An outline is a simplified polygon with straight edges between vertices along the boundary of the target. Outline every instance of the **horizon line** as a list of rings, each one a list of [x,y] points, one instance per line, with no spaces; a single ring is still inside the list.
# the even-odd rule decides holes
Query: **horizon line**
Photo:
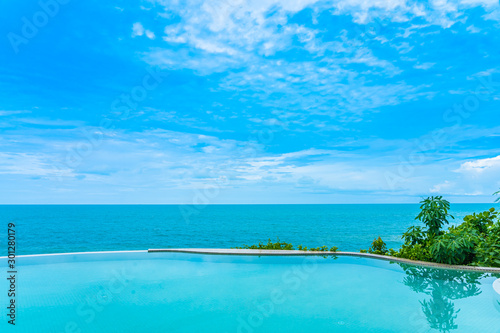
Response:
[[[0,203],[0,206],[19,205],[17,206],[28,205],[83,205],[81,206],[88,205],[146,205],[159,205],[182,206],[206,206],[229,205],[400,205],[409,205],[420,204],[420,202],[409,203],[393,202],[395,203],[388,202],[384,203],[214,203],[204,204],[182,203]],[[450,202],[450,204],[486,204],[499,205],[500,202],[460,202],[456,203]]]

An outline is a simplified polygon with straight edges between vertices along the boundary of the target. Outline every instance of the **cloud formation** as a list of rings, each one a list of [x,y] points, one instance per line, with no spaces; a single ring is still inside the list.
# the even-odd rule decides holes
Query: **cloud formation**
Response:
[[[500,131],[496,122],[500,100],[500,13],[498,1],[458,0],[409,1],[317,0],[151,1],[139,4],[125,3],[111,12],[103,5],[97,9],[84,4],[73,12],[69,7],[64,27],[57,20],[29,46],[38,57],[0,55],[4,68],[0,72],[2,109],[0,115],[0,179],[6,190],[2,202],[118,202],[190,203],[195,194],[208,188],[218,193],[209,202],[293,202],[316,203],[353,202],[414,202],[428,193],[448,195],[457,201],[491,201],[491,195],[499,186]],[[96,20],[89,35],[87,19],[97,11],[110,19]],[[161,77],[154,89],[143,83],[150,75]]]

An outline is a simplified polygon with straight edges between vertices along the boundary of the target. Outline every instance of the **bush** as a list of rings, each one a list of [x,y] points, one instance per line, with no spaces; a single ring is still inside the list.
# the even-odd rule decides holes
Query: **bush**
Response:
[[[293,250],[293,245],[289,243],[284,242],[280,242],[279,238],[277,238],[277,242],[273,243],[270,238],[267,244],[264,244],[260,242],[256,245],[244,245],[241,247],[236,247],[236,249],[259,249],[280,250]]]
[[[425,232],[422,227],[418,226],[410,226],[412,227],[408,228],[407,232],[403,233],[402,237],[401,237],[404,241],[405,245],[409,245],[412,246],[418,244],[424,244],[426,237]]]
[[[428,261],[456,265],[476,265],[492,267],[500,267],[500,226],[499,213],[493,208],[481,213],[474,213],[465,217],[463,223],[457,226],[452,226],[446,231],[441,230],[442,226],[448,223],[448,218],[454,218],[448,212],[451,204],[440,196],[432,196],[421,201],[421,212],[417,215],[416,219],[421,221],[426,227],[416,226],[409,227],[401,237],[405,242],[398,251],[387,249],[386,243],[379,237],[375,239],[368,250],[360,250],[361,253],[367,253],[385,255],[421,261]],[[245,245],[236,248],[247,249],[294,250],[293,244],[282,242],[278,239],[274,244],[269,238],[267,244],[260,243],[256,245]],[[338,248],[334,246],[329,249],[325,246],[310,248],[299,245],[298,250],[306,251],[331,252],[337,252]],[[431,307],[430,303],[425,307]]]
[[[388,249],[387,255],[392,256],[397,256],[398,252],[396,251],[392,248]]]
[[[327,252],[329,250],[327,246],[320,246],[322,247],[314,248],[310,248],[309,251],[314,251]]]
[[[482,266],[500,267],[500,221],[490,227],[487,231],[486,237],[480,241],[477,247],[476,252],[476,260],[475,264]]]
[[[395,255],[397,257],[413,260],[424,261],[431,261],[432,257],[429,251],[429,247],[425,244],[418,244],[412,245],[404,244],[400,249]]]
[[[469,264],[474,260],[475,252],[475,247],[479,241],[479,235],[475,229],[457,229],[452,227],[448,233],[445,233],[437,237],[430,247],[430,252],[434,262],[456,265],[465,265]]]
[[[421,211],[416,218],[424,223],[426,227],[414,226],[410,227],[402,236],[404,243],[397,252],[392,249],[386,250],[381,248],[381,238],[374,241],[370,250],[361,252],[379,253],[385,251],[388,255],[412,260],[427,261],[457,265],[476,265],[496,267],[500,267],[500,228],[499,213],[493,208],[481,213],[474,213],[465,217],[464,222],[457,226],[452,226],[446,231],[441,230],[442,226],[448,222],[448,217],[454,218],[448,213],[449,207],[449,202],[439,197],[429,197],[421,202]]]
[[[496,212],[494,208],[490,208],[489,210],[478,214],[474,213],[472,215],[468,215],[464,218],[464,222],[461,226],[474,229],[481,234],[486,233],[489,227],[493,226],[495,220],[498,216],[498,212]]]
[[[279,250],[294,250],[294,246],[291,243],[281,242],[279,238],[277,238],[277,242],[273,243],[270,238],[266,244],[260,242],[256,245],[244,245],[240,247],[233,247],[236,249],[256,249]],[[296,248],[301,251],[313,251],[326,252],[330,251],[333,252],[337,252],[338,248],[339,247],[333,246],[329,249],[327,246],[323,246],[315,248],[310,248],[300,245]]]
[[[372,242],[372,246],[369,248],[368,252],[372,254],[376,254],[383,255],[387,254],[388,250],[387,249],[385,241],[384,243],[380,236],[379,235],[378,239],[376,239]]]

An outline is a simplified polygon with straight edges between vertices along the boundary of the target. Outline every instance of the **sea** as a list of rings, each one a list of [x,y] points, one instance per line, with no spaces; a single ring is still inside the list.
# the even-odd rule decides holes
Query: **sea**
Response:
[[[401,235],[409,226],[422,224],[415,219],[419,211],[419,204],[390,204],[274,205],[263,205],[99,205],[0,205],[0,231],[0,239],[3,244],[7,244],[8,224],[13,222],[15,234],[17,255],[98,251],[143,250],[154,248],[228,248],[276,240],[309,247],[328,246],[337,246],[340,251],[357,251],[368,248],[373,240],[380,236],[386,243],[388,248],[397,248],[402,244]],[[461,223],[465,215],[486,210],[492,207],[500,209],[499,204],[452,204],[451,213],[456,219],[450,219],[450,225]],[[0,256],[7,256],[7,246],[0,248]]]

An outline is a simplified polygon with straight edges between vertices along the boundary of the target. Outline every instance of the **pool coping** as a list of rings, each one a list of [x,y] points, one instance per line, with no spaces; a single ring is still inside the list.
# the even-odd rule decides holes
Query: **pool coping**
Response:
[[[248,249],[207,248],[168,248],[164,249],[132,250],[110,251],[76,252],[64,253],[37,254],[23,255],[16,255],[16,258],[72,255],[99,254],[137,253],[184,253],[195,254],[218,255],[236,255],[259,256],[340,256],[362,257],[381,260],[408,264],[414,266],[419,266],[462,271],[472,271],[492,273],[500,273],[500,268],[492,267],[469,266],[441,264],[437,263],[420,261],[375,254],[355,252],[308,251],[292,250],[270,250]],[[7,256],[0,256],[0,260],[7,259]]]
[[[34,257],[58,256],[71,255],[78,255],[99,254],[108,254],[129,253],[146,253],[149,251],[147,250],[120,250],[116,251],[100,251],[78,252],[70,252],[56,253],[38,254],[16,255],[15,258]],[[0,260],[6,259],[9,257],[7,256],[0,256]]]
[[[289,250],[270,250],[248,249],[228,249],[206,248],[171,248],[167,249],[148,249],[149,253],[167,252],[199,254],[220,255],[238,255],[261,256],[309,256],[326,255],[345,256],[362,257],[383,260],[387,261],[403,263],[415,266],[422,266],[443,269],[466,271],[473,271],[493,273],[500,273],[500,268],[492,267],[469,266],[457,265],[452,265],[420,261],[375,254],[354,252],[311,251]]]

